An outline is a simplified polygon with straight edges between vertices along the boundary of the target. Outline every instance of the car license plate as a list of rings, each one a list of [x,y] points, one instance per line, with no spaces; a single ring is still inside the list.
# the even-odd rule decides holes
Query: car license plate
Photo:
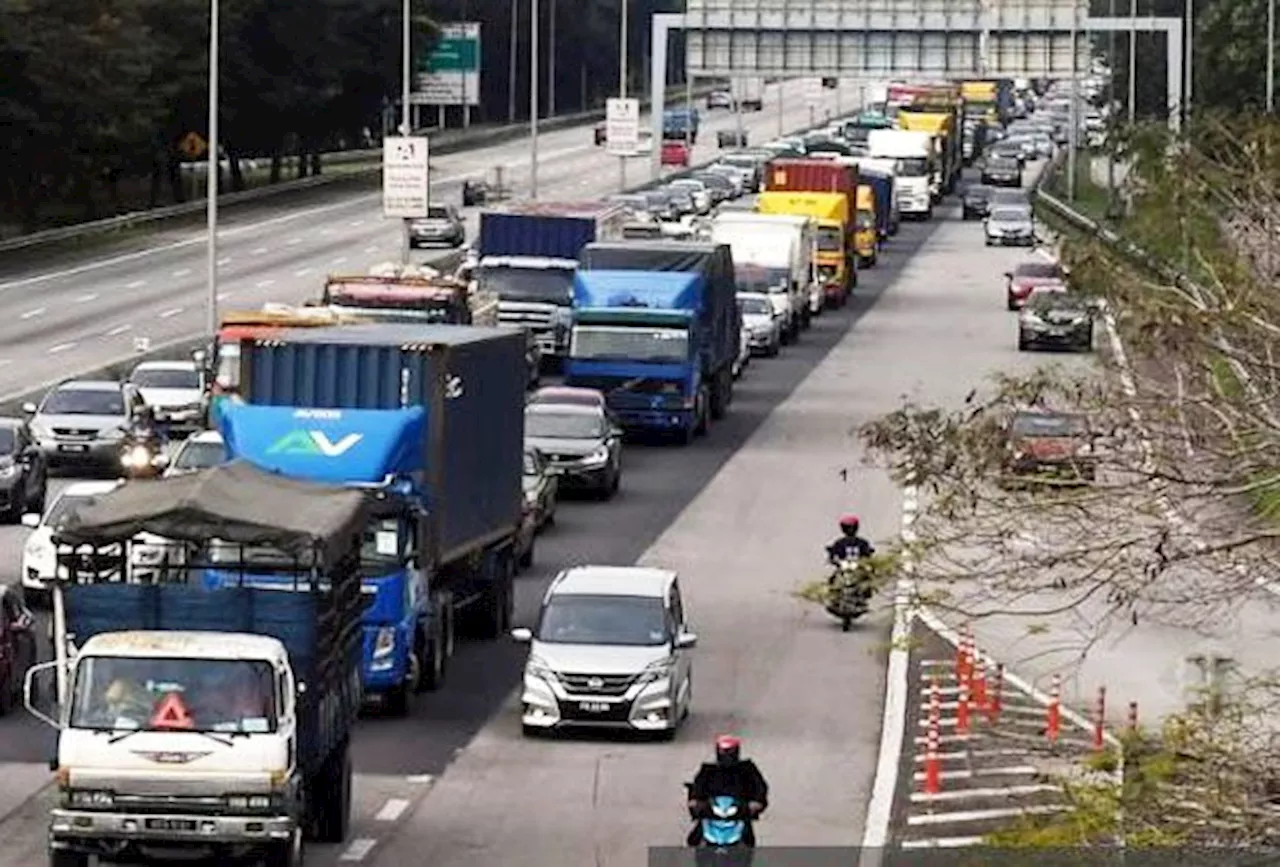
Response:
[[[195,820],[187,819],[153,818],[146,819],[146,828],[149,830],[172,831],[196,831],[197,824]]]
[[[88,450],[88,444],[59,444],[59,451],[66,452],[84,452]]]
[[[607,712],[611,709],[612,705],[606,702],[581,702],[579,706],[583,712],[592,713],[603,713]]]

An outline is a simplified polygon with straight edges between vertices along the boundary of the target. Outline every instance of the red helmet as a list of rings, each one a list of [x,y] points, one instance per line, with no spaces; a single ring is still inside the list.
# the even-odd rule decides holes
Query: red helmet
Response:
[[[853,514],[845,514],[840,517],[839,522],[839,526],[843,531],[850,532],[856,532],[860,526],[860,520],[858,516]]]
[[[715,749],[717,761],[724,763],[736,762],[740,758],[741,744],[741,739],[733,735],[724,734],[716,737],[715,742]]]

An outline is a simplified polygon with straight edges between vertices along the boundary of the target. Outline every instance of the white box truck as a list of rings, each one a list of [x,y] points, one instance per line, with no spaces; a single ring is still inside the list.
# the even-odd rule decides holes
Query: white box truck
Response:
[[[763,292],[768,294],[782,323],[785,342],[792,343],[809,324],[814,311],[822,311],[823,296],[814,272],[813,253],[816,243],[812,219],[796,215],[772,215],[732,211],[716,215],[711,227],[712,242],[730,245],[739,291]]]
[[[930,220],[933,215],[933,203],[930,186],[933,159],[933,136],[926,132],[883,129],[870,131],[867,143],[868,157],[874,160],[886,159],[894,162],[896,182],[896,203],[902,216],[919,220]]]

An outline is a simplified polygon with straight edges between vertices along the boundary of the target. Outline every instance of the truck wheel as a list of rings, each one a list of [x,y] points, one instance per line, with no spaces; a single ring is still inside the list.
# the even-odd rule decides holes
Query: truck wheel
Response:
[[[725,386],[721,375],[718,373],[716,379],[712,385],[709,410],[711,418],[717,420],[724,418],[726,414],[727,395]]]
[[[493,576],[477,605],[477,627],[478,637],[483,640],[494,640],[502,636],[510,627],[513,603],[512,580],[513,573],[511,553],[507,552],[499,556],[499,562],[494,568],[498,574]]]
[[[384,704],[389,714],[396,717],[403,717],[408,715],[411,703],[411,697],[414,690],[407,681],[398,685],[384,694]],[[421,663],[416,654],[411,658],[420,670]]]
[[[64,850],[49,850],[49,863],[50,867],[88,867],[90,856],[82,853]]]
[[[302,867],[305,860],[305,847],[301,832],[297,831],[293,840],[271,844],[261,860],[262,867]],[[71,867],[71,865],[63,864],[55,865],[51,864],[51,867]],[[83,864],[87,867],[87,860]]]
[[[342,843],[349,834],[352,794],[352,764],[347,743],[343,742],[326,763],[322,778],[324,782],[317,795],[316,808],[317,842],[332,844]]]
[[[709,431],[711,410],[709,406],[711,400],[707,389],[704,387],[699,390],[694,432],[697,436],[705,436]]]
[[[443,624],[434,631],[434,637],[429,641],[424,641],[423,648],[424,652],[420,678],[418,682],[418,692],[431,692],[439,690],[444,684],[445,680],[447,660]]]

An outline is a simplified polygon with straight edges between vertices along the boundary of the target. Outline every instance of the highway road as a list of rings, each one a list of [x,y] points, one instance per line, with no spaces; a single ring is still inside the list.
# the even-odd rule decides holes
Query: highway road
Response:
[[[0,325],[0,399],[130,356],[138,339],[148,339],[153,346],[206,331],[207,291],[204,231],[189,226],[54,262],[0,259],[0,302],[7,313]],[[219,231],[219,305],[252,309],[268,301],[297,302],[319,294],[326,272],[364,273],[371,265],[399,259],[401,223],[381,217],[380,193],[372,187],[364,190],[318,190],[238,208],[227,215]],[[542,199],[585,199],[618,192],[618,162],[593,145],[590,125],[543,134],[539,138],[539,194]],[[524,138],[487,148],[439,156],[434,164],[433,194],[457,204],[463,179],[486,177],[500,165],[517,195],[528,194],[530,139]],[[744,116],[752,141],[768,140],[780,130],[778,87],[772,86],[766,94],[766,111]],[[781,127],[792,130],[808,126],[810,113],[800,81],[785,85]],[[700,162],[711,158],[716,150],[715,131],[737,126],[730,112],[703,112],[705,124],[693,157]],[[635,184],[649,179],[646,160],[629,160],[628,181]],[[815,109],[819,119],[835,108],[835,97],[824,91],[824,102]],[[442,253],[417,251],[414,261],[431,261]],[[469,209],[469,226],[474,233],[478,211]]]

